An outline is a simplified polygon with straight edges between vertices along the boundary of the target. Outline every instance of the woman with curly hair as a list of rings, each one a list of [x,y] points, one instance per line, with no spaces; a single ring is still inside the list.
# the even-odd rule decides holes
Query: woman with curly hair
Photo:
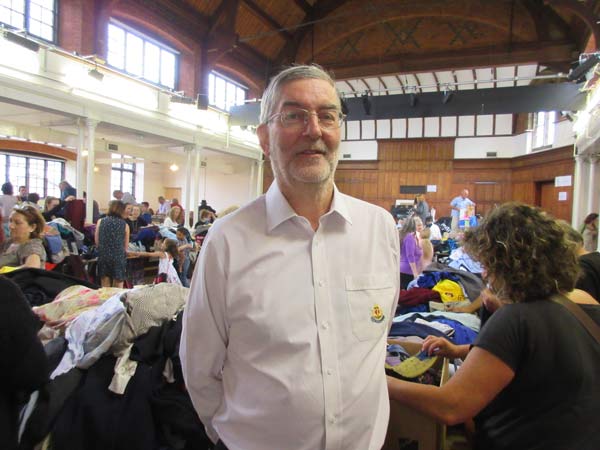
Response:
[[[600,439],[595,418],[600,414],[600,389],[597,375],[600,371],[600,345],[569,310],[552,299],[573,290],[578,273],[578,265],[573,242],[565,238],[564,227],[539,209],[521,203],[508,203],[491,212],[480,226],[466,233],[464,243],[466,250],[486,268],[484,276],[496,302],[497,309],[484,326],[463,364],[453,377],[443,387],[429,386],[387,378],[391,398],[410,406],[447,424],[456,424],[475,418],[475,450],[519,449],[526,450],[540,449],[549,450],[569,449],[588,450],[600,448]],[[600,323],[600,305],[580,305],[596,323]],[[433,354],[437,349],[424,345],[424,350]]]

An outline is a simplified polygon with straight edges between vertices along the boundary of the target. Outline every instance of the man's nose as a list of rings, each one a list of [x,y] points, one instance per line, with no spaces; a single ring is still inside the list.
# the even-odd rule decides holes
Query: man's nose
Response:
[[[322,130],[320,126],[318,116],[315,114],[309,114],[307,117],[307,121],[305,126],[305,130],[304,134],[312,138],[318,138],[322,136]]]

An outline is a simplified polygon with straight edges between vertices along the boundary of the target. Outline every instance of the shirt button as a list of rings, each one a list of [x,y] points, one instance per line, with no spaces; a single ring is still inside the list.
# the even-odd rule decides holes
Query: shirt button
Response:
[[[327,375],[331,375],[333,374],[333,370],[331,369],[327,369],[326,371]]]
[[[318,283],[320,287],[323,287],[325,283],[323,280],[320,280],[319,283]]]
[[[331,424],[335,424],[336,422],[336,417],[334,415],[330,415],[328,419],[328,420]]]
[[[329,323],[327,321],[323,321],[321,325],[323,329],[327,330],[329,327]]]

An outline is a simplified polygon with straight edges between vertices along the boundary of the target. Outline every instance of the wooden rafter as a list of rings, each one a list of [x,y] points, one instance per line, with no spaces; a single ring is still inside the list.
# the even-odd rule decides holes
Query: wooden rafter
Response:
[[[588,28],[590,32],[594,37],[596,44],[596,49],[598,49],[600,45],[600,26],[598,23],[598,16],[596,16],[592,7],[588,1],[583,3],[573,0],[544,0],[545,4],[562,8],[571,12],[577,16]]]
[[[303,11],[304,11],[305,15],[310,13],[312,9],[312,6],[305,0],[294,0],[297,6]]]
[[[292,39],[286,43],[286,44],[275,58],[276,65],[280,65],[286,62],[293,61],[300,45],[304,38],[313,27],[307,24],[313,24],[323,19],[338,8],[342,6],[350,0],[318,0],[305,15],[299,25],[306,24],[298,27],[292,35]]]
[[[279,31],[279,34],[284,37],[288,41],[292,41],[292,35],[287,31],[285,31],[283,26],[278,22],[270,15],[268,14],[259,6],[252,0],[243,0],[244,4],[250,9],[250,11],[264,23],[275,30]]]
[[[395,77],[399,83],[403,94],[405,93],[404,84],[401,79],[398,75],[395,75]]]
[[[386,84],[382,78],[381,77],[377,77],[379,81],[383,86],[386,92],[386,95],[389,95],[389,92]]]
[[[329,69],[334,70],[337,78],[354,78],[387,74],[439,70],[448,70],[467,67],[488,67],[494,65],[537,62],[545,64],[551,63],[567,69],[572,59],[572,54],[578,50],[572,42],[551,42],[549,43],[523,44],[515,44],[509,53],[498,47],[462,51],[449,53],[445,52],[415,55],[409,54],[383,58],[368,58],[360,60],[333,62],[325,61],[321,62]]]

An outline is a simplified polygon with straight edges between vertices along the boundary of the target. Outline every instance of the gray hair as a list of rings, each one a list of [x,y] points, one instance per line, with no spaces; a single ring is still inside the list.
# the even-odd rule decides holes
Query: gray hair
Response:
[[[286,68],[273,77],[270,81],[262,96],[261,104],[260,123],[263,124],[267,123],[278,98],[282,86],[291,81],[305,79],[318,79],[326,81],[335,89],[335,82],[331,75],[325,71],[322,67],[316,64],[309,65],[297,65]],[[338,99],[339,101],[339,92]]]

